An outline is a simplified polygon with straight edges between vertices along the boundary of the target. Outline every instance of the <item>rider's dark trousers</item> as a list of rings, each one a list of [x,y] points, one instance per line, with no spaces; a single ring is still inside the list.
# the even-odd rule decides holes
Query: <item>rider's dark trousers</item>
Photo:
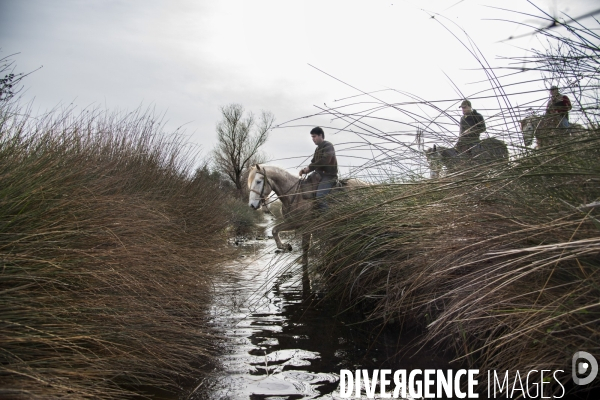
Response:
[[[337,179],[337,176],[333,176],[323,175],[321,180],[317,188],[316,194],[317,208],[321,211],[327,210],[328,206],[326,199],[326,197],[331,191]]]

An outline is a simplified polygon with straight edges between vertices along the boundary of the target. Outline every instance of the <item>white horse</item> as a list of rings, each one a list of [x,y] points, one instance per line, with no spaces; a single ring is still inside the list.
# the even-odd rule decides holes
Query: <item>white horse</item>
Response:
[[[249,198],[249,206],[254,209],[259,209],[271,192],[275,192],[282,204],[282,213],[285,221],[275,226],[272,231],[278,249],[292,251],[292,246],[288,243],[284,245],[279,236],[280,232],[294,230],[301,227],[311,216],[315,202],[311,199],[305,199],[300,188],[300,178],[281,168],[274,166],[261,166],[257,164],[250,169],[248,178]],[[310,244],[311,233],[303,233],[302,238],[302,261],[304,265],[308,265],[308,251]],[[367,185],[363,182],[355,179],[342,180],[342,189]]]
[[[571,138],[587,134],[586,128],[578,124],[570,124],[569,128],[563,128],[559,127],[562,117],[557,114],[538,115],[533,112],[529,115],[520,121],[521,131],[525,146],[531,146],[535,137],[539,149],[566,142]]]

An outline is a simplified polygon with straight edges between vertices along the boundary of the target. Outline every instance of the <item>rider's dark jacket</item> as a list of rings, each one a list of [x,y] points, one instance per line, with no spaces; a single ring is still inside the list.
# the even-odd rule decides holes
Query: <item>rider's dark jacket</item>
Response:
[[[460,124],[460,131],[458,141],[455,148],[460,152],[466,151],[474,145],[478,143],[480,138],[480,134],[486,131],[486,127],[483,116],[473,109],[471,112],[461,117]]]
[[[559,94],[557,97],[551,99],[547,105],[547,113],[552,114],[558,114],[567,119],[568,121],[568,113],[572,108],[570,100],[566,95]]]
[[[318,145],[314,153],[314,155],[308,167],[310,172],[315,171],[324,176],[331,177],[337,176],[338,170],[337,161],[333,145],[329,141],[324,141]]]

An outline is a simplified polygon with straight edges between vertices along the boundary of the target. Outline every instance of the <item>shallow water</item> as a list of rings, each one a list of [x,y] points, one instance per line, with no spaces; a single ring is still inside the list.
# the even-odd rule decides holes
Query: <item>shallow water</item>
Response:
[[[357,323],[362,317],[351,312],[337,317],[338,306],[322,299],[318,289],[303,282],[301,265],[292,261],[301,253],[274,254],[274,241],[248,241],[243,244],[243,255],[229,267],[233,272],[233,276],[216,284],[216,296],[211,308],[213,325],[224,338],[221,345],[221,365],[203,385],[203,398],[218,399],[337,399],[340,369],[387,369],[447,368],[447,359],[425,351],[412,358],[416,350],[403,347],[415,338],[406,335],[399,339],[398,333],[390,329],[381,330],[375,327]]]

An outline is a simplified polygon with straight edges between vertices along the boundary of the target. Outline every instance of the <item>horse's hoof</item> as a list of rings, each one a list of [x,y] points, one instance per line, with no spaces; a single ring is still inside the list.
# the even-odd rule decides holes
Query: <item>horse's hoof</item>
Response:
[[[292,251],[293,249],[291,244],[287,244],[287,249],[288,251]]]

